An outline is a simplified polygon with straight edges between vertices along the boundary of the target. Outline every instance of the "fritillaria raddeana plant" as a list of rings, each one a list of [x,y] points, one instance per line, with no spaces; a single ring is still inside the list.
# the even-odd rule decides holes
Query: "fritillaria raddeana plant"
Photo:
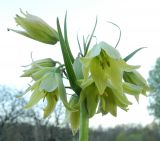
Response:
[[[127,94],[132,95],[138,100],[140,94],[146,95],[146,93],[149,89],[145,79],[142,76],[137,70],[140,67],[127,64],[127,61],[137,52],[143,48],[137,49],[126,57],[122,58],[118,50],[104,41],[97,43],[93,46],[90,45],[97,23],[97,19],[94,28],[89,38],[83,40],[83,46],[81,46],[79,40],[77,45],[80,51],[75,59],[70,49],[67,32],[67,13],[64,22],[64,35],[60,25],[59,18],[57,18],[57,29],[53,28],[40,18],[36,16],[21,11],[22,16],[16,14],[15,20],[18,26],[20,26],[23,30],[8,29],[32,39],[48,44],[55,45],[59,42],[62,53],[64,62],[62,63],[56,60],[49,58],[33,61],[23,72],[22,77],[29,77],[33,80],[26,92],[31,92],[32,94],[28,103],[24,108],[29,108],[37,104],[41,100],[46,100],[48,105],[43,109],[44,113],[44,118],[48,117],[53,111],[58,100],[61,100],[67,111],[69,123],[74,135],[79,129],[79,141],[88,141],[88,137],[89,119],[93,117],[96,114],[100,113],[105,116],[108,112],[114,116],[117,116],[117,109],[118,107],[126,111],[128,110],[128,106],[132,104],[128,99]],[[67,89],[69,88],[75,93],[70,96],[67,95]],[[70,86],[64,84],[64,79],[68,80]]]

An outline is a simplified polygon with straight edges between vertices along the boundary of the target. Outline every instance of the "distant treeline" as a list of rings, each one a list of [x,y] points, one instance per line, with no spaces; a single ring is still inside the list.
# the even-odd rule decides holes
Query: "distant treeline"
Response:
[[[59,128],[59,127],[39,125],[40,126],[31,125],[27,123],[21,123],[11,124],[7,123],[3,128],[0,128],[0,141],[78,141],[78,134],[74,136],[72,136],[71,130],[68,128]],[[160,129],[158,125],[154,123],[151,124],[145,127],[138,126],[132,125],[126,125],[118,126],[114,128],[110,128],[103,130],[105,129],[99,128],[94,130],[90,130],[90,141],[160,141]]]
[[[27,101],[23,98],[17,99],[15,95],[22,95],[23,92],[3,86],[0,86],[0,141],[78,141],[78,133],[74,137],[68,125],[66,121],[65,123],[65,118],[64,114],[65,112],[60,103],[58,103],[53,113],[49,118],[45,119],[44,120],[40,113],[42,109],[41,107],[33,108],[26,110],[23,108]],[[138,125],[124,125],[118,126],[114,128],[103,129],[99,127],[99,128],[94,130],[90,128],[90,136],[89,140],[92,141],[160,141],[160,124],[153,123],[145,127],[142,127]],[[52,123],[49,121],[52,117]]]

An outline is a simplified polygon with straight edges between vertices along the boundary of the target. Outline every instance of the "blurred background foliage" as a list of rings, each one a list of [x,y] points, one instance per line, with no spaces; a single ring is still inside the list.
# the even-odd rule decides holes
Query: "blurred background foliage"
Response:
[[[17,99],[16,96],[24,93],[15,89],[4,86],[0,86],[0,141],[59,141],[78,141],[78,134],[72,137],[72,133],[67,122],[67,117],[65,117],[65,112],[61,103],[58,103],[54,112],[51,116],[46,119],[43,119],[43,116],[39,109],[42,108],[40,104],[38,107],[27,110],[23,108],[27,101],[23,98]],[[120,125],[113,128],[107,128],[105,129],[101,127],[94,129],[90,129],[90,141],[160,141],[160,126],[159,122],[160,118],[160,89],[160,58],[158,58],[155,65],[151,71],[150,70],[148,81],[151,88],[151,91],[149,95],[149,100],[148,109],[151,115],[155,117],[155,120],[151,123],[145,126],[137,125],[133,124],[127,125]]]

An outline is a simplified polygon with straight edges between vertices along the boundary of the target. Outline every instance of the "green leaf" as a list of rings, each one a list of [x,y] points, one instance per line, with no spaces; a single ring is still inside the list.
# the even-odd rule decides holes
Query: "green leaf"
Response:
[[[144,47],[137,49],[124,58],[123,60],[126,62],[131,58],[139,51],[142,49],[146,48],[147,47]]]
[[[117,42],[115,46],[115,49],[117,47],[120,41],[121,37],[121,31],[120,27],[116,24],[112,22],[108,21],[108,23],[110,23],[117,27],[119,30],[119,37]]]
[[[57,17],[57,26],[59,37],[61,49],[62,50],[63,58],[65,65],[69,80],[71,86],[76,93],[79,94],[81,89],[80,88],[76,83],[77,83],[76,77],[74,72],[72,64],[67,48],[66,44],[63,38],[63,36],[61,31],[60,22],[59,24],[59,20]]]
[[[84,35],[83,37],[83,43],[84,55],[86,50],[87,47]]]
[[[88,42],[86,45],[84,52],[84,56],[86,56],[87,53],[92,39],[97,25],[97,17],[96,19],[95,26],[94,27]]]
[[[77,40],[79,49],[81,56],[83,56],[83,54],[79,40],[78,35],[77,36]]]
[[[64,38],[66,46],[70,59],[72,63],[74,62],[74,58],[70,49],[69,42],[68,43],[67,29],[67,12],[66,12],[64,24]]]

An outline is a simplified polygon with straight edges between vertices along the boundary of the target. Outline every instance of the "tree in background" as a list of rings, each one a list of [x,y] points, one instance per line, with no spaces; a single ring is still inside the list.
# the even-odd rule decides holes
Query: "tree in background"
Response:
[[[148,81],[151,89],[150,94],[149,100],[149,104],[148,108],[150,112],[150,114],[154,116],[156,120],[160,121],[160,58],[158,58],[154,67],[149,73],[149,77]]]
[[[16,138],[17,141],[22,140],[24,134],[23,134],[22,130],[19,130],[19,124],[26,123],[35,123],[35,119],[34,117],[36,116],[34,111],[30,109],[31,110],[24,110],[23,108],[26,103],[27,102],[23,99],[25,98],[17,99],[16,96],[22,94],[22,92],[15,89],[4,86],[0,86],[0,140],[6,140],[4,141],[10,140]],[[25,127],[24,131],[29,131],[28,128]],[[17,131],[19,132],[16,132]]]
[[[60,129],[56,128],[63,122],[63,126],[65,126],[64,120],[65,116],[63,107],[62,107],[61,103],[58,103],[53,114],[47,118],[43,120],[43,116],[40,111],[41,107],[41,104],[37,107],[32,108],[28,110],[24,110],[24,106],[27,104],[26,100],[22,97],[18,99],[16,96],[21,95],[25,92],[23,92],[6,86],[0,86],[0,141],[3,140],[8,141],[12,140],[12,141],[16,140],[17,141],[29,140],[40,141],[48,139],[53,133],[51,132],[57,133]],[[54,124],[50,122],[51,117],[55,121]],[[26,133],[30,134],[28,135],[30,136],[26,136]],[[49,133],[47,135],[46,131],[47,132]]]
[[[31,110],[23,110],[23,108],[26,103],[26,101],[22,97],[19,101],[16,97],[16,95],[22,94],[22,92],[15,90],[17,89],[12,89],[8,87],[4,86],[0,86],[0,126],[1,128],[6,125],[4,124],[10,123],[14,124],[15,123],[23,122],[31,120],[31,117],[33,117],[35,113]]]

